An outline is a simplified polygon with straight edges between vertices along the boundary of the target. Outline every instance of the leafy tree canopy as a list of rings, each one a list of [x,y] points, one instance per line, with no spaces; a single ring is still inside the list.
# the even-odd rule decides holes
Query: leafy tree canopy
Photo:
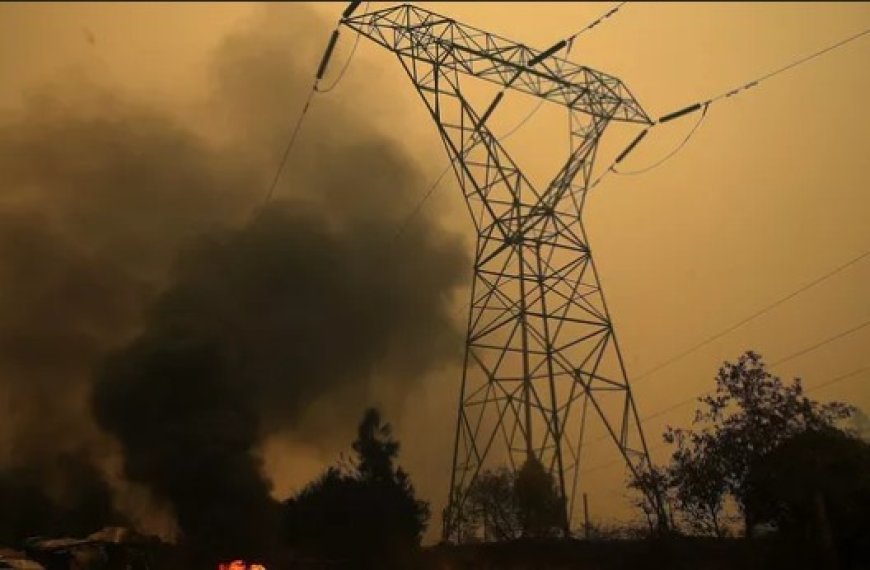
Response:
[[[408,474],[395,464],[400,444],[393,438],[391,426],[383,422],[377,409],[368,409],[359,425],[357,439],[351,444],[356,456],[352,465],[341,468],[330,468],[298,494],[285,502],[284,507],[287,541],[294,550],[305,555],[333,562],[347,568],[404,568],[410,565],[410,559],[418,547],[429,518],[429,505],[417,499]]]
[[[702,397],[691,429],[667,428],[663,438],[676,446],[668,471],[672,497],[694,530],[719,535],[723,531],[721,517],[724,501],[731,497],[742,514],[748,533],[756,521],[750,496],[749,470],[785,441],[807,431],[829,430],[853,413],[854,408],[838,402],[821,404],[806,397],[800,379],[794,379],[789,385],[768,371],[759,354],[748,350],[735,363],[725,362],[717,373],[714,393]]]
[[[850,434],[830,428],[806,431],[788,438],[769,453],[751,466],[748,479],[746,500],[751,506],[757,521],[772,524],[788,536],[806,543],[817,543],[821,537],[836,545],[845,568],[870,566],[870,530],[866,518],[870,510],[870,444]]]

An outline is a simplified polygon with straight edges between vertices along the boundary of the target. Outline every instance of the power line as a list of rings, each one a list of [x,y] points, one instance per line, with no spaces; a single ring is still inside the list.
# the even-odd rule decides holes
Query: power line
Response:
[[[704,102],[690,106],[662,117],[643,132],[620,155],[614,164],[590,186],[590,190],[595,187],[606,174],[611,171],[620,174],[639,174],[653,169],[673,156],[687,144],[702,122],[711,103],[727,98],[754,87],[762,82],[857,39],[868,33],[868,29],[812,54]],[[659,161],[644,169],[628,172],[617,171],[615,167],[640,141],[650,128],[702,108],[702,114],[697,123],[678,147]],[[317,78],[309,91],[301,112],[293,128],[264,201],[270,201],[311,104],[314,94],[318,92],[325,93],[335,88],[344,76],[354,56],[361,34],[357,33],[355,41],[348,58],[336,79],[329,87],[321,90],[318,86],[338,37],[337,27],[333,33],[318,70]],[[865,252],[853,260],[784,297],[719,333],[708,338],[635,378],[634,383],[675,362],[736,329],[867,256],[870,252]],[[553,53],[567,47],[568,53],[572,49],[574,40],[584,32],[593,28],[616,13],[626,2],[622,2],[603,15],[563,41],[546,51]],[[452,160],[439,175],[401,225],[396,235],[400,235],[413,217],[419,213],[425,203],[432,195],[452,165]],[[543,104],[543,100],[520,123],[503,136],[502,140],[512,135],[528,121]]]
[[[627,1],[620,3],[586,26],[577,32],[565,39],[566,54],[570,54],[573,48],[573,42],[583,33],[593,28],[608,18],[614,15],[624,5],[628,3]],[[532,110],[512,128],[502,135],[499,139],[501,141],[505,140],[516,132],[526,124],[542,107],[546,100],[542,98]]]
[[[834,335],[812,345],[773,362],[769,366],[775,366],[787,362],[841,338],[842,338],[870,325],[870,319],[854,327],[841,332]],[[667,412],[697,400],[698,397],[711,394],[715,390],[711,390],[701,393],[687,400],[684,400],[667,408],[640,419],[641,423],[653,418],[658,417]]]
[[[333,83],[325,88],[317,88],[317,92],[323,94],[328,93],[337,87],[337,85],[341,82],[351,63],[355,54],[360,41],[361,34],[357,33],[352,47],[348,57]]]
[[[618,174],[637,174],[651,170],[662,164],[675,155],[685,146],[695,133],[704,118],[702,117],[683,142],[664,158],[658,161],[654,165],[630,172],[621,172],[616,170],[616,166],[628,155],[653,128],[688,114],[702,110],[705,115],[709,106],[714,103],[726,99],[753,88],[766,81],[785,72],[819,57],[824,54],[858,39],[870,32],[870,28],[848,37],[809,55],[798,59],[780,68],[730,90],[701,102],[690,105],[662,116],[658,120],[651,123],[619,154],[616,160],[589,186],[588,190],[592,190],[605,176],[612,172]]]
[[[264,200],[264,204],[270,202],[291,151],[294,145],[315,93],[316,93],[316,86],[317,82],[315,81],[307,96],[302,109],[292,129],[280,161],[277,168],[274,176]]]
[[[626,174],[637,174],[651,170],[673,156],[686,145],[702,122],[711,103],[734,95],[788,70],[861,37],[870,29],[803,58],[735,89],[701,103],[664,116],[652,126],[675,119],[685,114],[701,109],[702,113],[698,121],[686,137],[675,150],[651,166],[638,171],[628,172],[617,172],[614,167],[644,136],[650,127],[638,136],[620,156],[616,162],[590,186],[590,190],[610,171]],[[865,252],[797,289],[723,330],[636,377],[632,383],[636,386],[638,381],[679,360],[772,310],[803,292],[828,279],[868,256],[870,252]],[[870,321],[857,326],[770,364],[777,365],[811,351],[867,326]],[[402,225],[397,235],[402,232],[410,219],[419,212],[423,205],[432,195],[452,165],[452,160],[425,193],[420,201]],[[571,49],[570,40],[617,11],[625,1],[573,36],[569,37],[568,49]],[[678,403],[641,420],[642,422],[682,406],[695,400],[697,397]],[[532,112],[502,138],[506,138],[518,130],[541,107],[542,101]]]
[[[789,355],[772,363],[771,366],[775,366],[786,362],[815,350],[834,341],[854,333],[870,325],[870,320],[868,320],[854,327],[841,332],[835,335]]]
[[[521,120],[512,128],[501,136],[499,139],[501,141],[505,140],[511,136],[515,133],[521,128],[541,109],[543,105],[546,101],[546,99],[541,98],[534,108]]]
[[[854,333],[870,325],[870,319],[856,326],[845,330],[777,360],[771,363],[770,366],[776,366],[818,349],[839,339]],[[698,398],[715,393],[715,389],[699,393],[687,399],[678,402],[644,417],[639,420],[641,424],[691,403],[696,402]],[[605,434],[589,443],[595,443],[609,438],[610,434]]]
[[[268,203],[272,198],[282,173],[308,112],[315,93],[327,93],[336,88],[345,75],[354,57],[362,34],[357,32],[354,42],[348,57],[333,83],[323,89],[319,88],[319,82],[322,78],[338,38],[338,26],[333,32],[319,67],[316,80],[309,91],[302,109],[293,127],[272,181],[266,194],[264,202]],[[419,204],[417,204],[408,217],[401,225],[397,235],[401,234],[405,227],[412,217],[416,215],[425,203],[431,196],[444,176],[452,165],[448,165],[437,178],[430,188],[425,192]],[[573,42],[577,37],[613,15],[627,2],[622,2],[588,25],[565,40],[565,44],[570,52]],[[528,122],[531,118],[542,107],[543,99],[532,111],[505,135],[501,139],[503,140],[512,135]],[[347,18],[360,2],[354,2],[344,12],[342,19]],[[367,2],[364,10],[368,9],[371,2]]]
[[[639,174],[654,169],[678,153],[689,141],[699,127],[710,104],[755,87],[765,81],[855,40],[869,33],[870,28],[764,75],[756,79],[708,100],[703,103],[698,103],[662,117],[647,128],[621,153],[618,159],[589,186],[590,191],[610,172],[621,174]],[[618,172],[615,168],[653,127],[697,110],[703,108],[702,117],[689,134],[674,150],[651,166],[631,172]],[[338,27],[333,33],[318,70],[317,78],[307,96],[301,112],[291,131],[289,139],[265,198],[265,203],[270,201],[310,106],[314,93],[327,93],[333,90],[343,78],[355,54],[360,38],[358,32],[348,58],[336,79],[329,87],[321,90],[318,86],[338,38]],[[565,48],[570,52],[577,37],[596,26],[619,11],[628,2],[622,2],[577,32],[556,44],[544,53],[553,54]],[[542,107],[542,101],[523,119],[501,139],[514,134]],[[420,203],[414,210],[414,215],[429,198],[443,177],[443,172],[433,186],[424,196]],[[344,20],[358,6],[359,2],[353,2],[343,15]]]
[[[870,325],[870,319],[855,327],[848,329],[789,355],[770,364],[770,366],[775,366],[784,363],[821,347],[834,341],[849,335],[869,325]],[[673,410],[679,408],[696,401],[700,397],[711,394],[716,390],[708,390],[685,400],[683,400],[640,419],[642,424],[648,420],[653,419]],[[864,368],[858,371],[867,369]]]
[[[341,81],[348,70],[357,50],[362,34],[357,32],[350,52],[343,66],[332,84],[325,88],[317,88],[317,92],[323,94],[331,92]],[[366,4],[362,11],[366,12],[370,6],[370,2],[366,2]]]
[[[616,170],[615,165],[612,170],[615,174],[624,175],[639,175],[650,171],[656,168],[674,156],[685,147],[704,121],[710,104],[703,105],[703,110],[696,123],[682,141],[670,152],[661,159],[646,167],[638,169],[632,171]]]
[[[354,0],[344,11],[340,21],[333,30],[326,48],[322,56],[315,75],[315,79],[307,95],[301,111],[291,130],[288,140],[272,181],[265,196],[264,204],[270,202],[287,161],[309,110],[314,94],[320,92],[318,86],[324,75],[339,37],[339,26],[342,21],[350,16],[362,2]],[[356,50],[356,42],[348,59],[334,83],[322,92],[329,92],[336,86],[343,76]],[[357,41],[360,39],[358,33]]]
[[[833,342],[858,331],[870,324],[870,319],[857,326],[838,333],[825,339],[782,358],[771,363],[770,366],[777,366],[820,348],[825,345]],[[678,408],[695,401],[699,398],[713,393],[716,390],[708,390],[677,403],[664,409],[644,417],[640,419],[640,423],[647,421],[660,416],[665,413]]]
[[[784,363],[821,347],[834,341],[849,335],[869,325],[870,325],[870,319],[856,326],[841,332],[786,356],[770,364],[770,366],[775,366]],[[699,398],[714,393],[716,390],[707,390],[655,412],[640,419],[639,421],[642,425],[647,421],[694,402]],[[609,434],[605,434],[589,443],[595,443],[610,438]]]
[[[588,469],[581,469],[580,473],[586,474],[602,470],[606,468],[611,467],[619,463],[624,463],[625,462],[624,458],[620,457],[615,460],[609,461],[605,463],[593,466]],[[661,443],[655,446],[648,447],[648,451],[653,451],[665,447],[668,443]]]
[[[566,54],[570,54],[573,48],[573,42],[583,33],[593,28],[608,18],[614,15],[624,5],[629,2],[625,1],[620,3],[586,26],[566,39]],[[512,128],[500,137],[499,140],[505,140],[516,132],[526,124],[541,108],[546,101],[543,97],[528,115],[527,115]]]
[[[768,73],[752,81],[746,83],[735,89],[728,91],[710,99],[706,102],[712,103],[732,96],[738,93],[755,87],[761,83],[769,79],[807,62],[819,57],[824,54],[858,39],[866,34],[870,33],[870,27],[852,36],[850,36],[836,43],[790,63],[778,69]]]
[[[399,226],[399,228],[394,237],[397,238],[402,234],[410,222],[420,211],[425,203],[432,195],[437,188],[444,177],[450,170],[453,164],[451,160],[429,187],[415,206],[404,219]]]
[[[829,386],[849,379],[863,372],[870,370],[870,367],[865,366],[842,375],[836,377],[819,384],[812,386],[805,390],[805,393],[810,393]],[[581,470],[582,473],[588,473],[598,471],[619,463],[624,463],[624,458],[619,458],[590,468],[585,470]],[[649,448],[650,451],[660,449],[669,445],[666,441]],[[650,416],[644,419],[649,419],[655,416]],[[679,406],[674,406],[673,409]],[[695,401],[694,399],[689,401]]]
[[[809,282],[788,294],[778,299],[752,314],[731,325],[725,329],[709,337],[639,375],[634,378],[631,385],[636,386],[638,381],[685,357],[712,342],[722,337],[788,301],[807,290],[832,277],[870,255],[870,251],[865,251],[856,257]]]
[[[566,53],[570,54],[573,44],[577,37],[614,15],[628,2],[624,0],[589,24],[544,52],[555,53],[566,47]],[[445,176],[456,160],[451,160],[424,193],[419,201],[400,224],[396,237],[402,234],[412,218],[418,215],[424,205],[434,193]],[[499,142],[506,140],[522,128],[542,107],[546,100],[542,98],[532,110],[514,126],[498,138]],[[486,114],[490,113],[494,107],[504,94],[505,88],[502,88]]]
[[[870,367],[864,367],[827,381],[817,385],[813,386],[806,390],[807,394],[848,379],[858,374],[858,373],[870,370]]]
[[[568,51],[570,52],[574,40],[583,33],[590,30],[598,25],[618,12],[624,5],[628,3],[627,1],[623,1],[583,28],[566,39]]]

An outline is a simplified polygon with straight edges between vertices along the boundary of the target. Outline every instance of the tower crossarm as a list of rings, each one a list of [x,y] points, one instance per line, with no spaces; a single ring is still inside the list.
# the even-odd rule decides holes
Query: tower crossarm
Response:
[[[441,66],[563,105],[573,110],[617,121],[646,124],[652,123],[650,119],[623,83],[617,78],[598,71],[481,30],[409,4],[400,5],[343,19],[343,24],[399,55],[406,55],[433,65]]]

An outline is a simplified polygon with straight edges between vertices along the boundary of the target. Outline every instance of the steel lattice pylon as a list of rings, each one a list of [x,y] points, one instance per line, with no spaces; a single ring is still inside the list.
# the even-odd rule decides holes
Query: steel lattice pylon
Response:
[[[571,518],[580,464],[580,447],[588,416],[601,421],[633,473],[648,463],[648,452],[581,218],[598,141],[609,122],[652,123],[619,79],[462,24],[407,4],[343,19],[342,23],[396,54],[437,124],[478,233],[448,508],[444,518],[444,539],[459,538],[456,525],[470,486],[481,470],[502,463],[517,469],[532,454],[552,473],[567,512],[566,531]],[[495,104],[480,112],[471,106],[461,90],[461,78],[472,76],[567,107],[571,130],[571,147],[568,160],[543,192],[533,187],[485,124]]]

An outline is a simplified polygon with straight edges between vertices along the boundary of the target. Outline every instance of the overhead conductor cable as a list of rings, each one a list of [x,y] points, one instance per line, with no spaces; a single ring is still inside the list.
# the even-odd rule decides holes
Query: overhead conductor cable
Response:
[[[657,167],[678,153],[689,141],[698,129],[703,121],[711,104],[729,98],[758,86],[763,82],[855,40],[869,33],[870,29],[866,29],[861,32],[857,33],[818,51],[794,61],[782,67],[712,98],[692,104],[673,112],[664,115],[645,129],[644,133],[657,126],[696,112],[701,111],[701,116],[684,140],[680,142],[678,146],[664,157],[651,165],[635,171],[619,171],[614,167],[640,142],[637,137],[618,157],[587,189],[592,190],[610,172],[623,175],[629,175],[645,173]]]
[[[619,11],[627,2],[625,0],[580,30],[565,39],[558,42],[551,47],[529,61],[527,65],[531,67],[535,65],[566,47],[566,53],[570,53],[573,48],[573,44],[577,37],[599,24]],[[522,70],[518,70],[496,96],[482,116],[478,124],[478,128],[484,125],[504,96],[505,90],[511,86],[522,74]],[[424,194],[421,200],[409,215],[409,219],[418,213],[426,201],[430,198],[453,164],[452,159],[440,173]],[[499,138],[502,142],[513,135],[529,121],[540,109],[546,101],[542,97],[535,107],[521,120],[513,127]],[[401,234],[407,224],[407,220],[401,225],[397,236]]]
[[[313,85],[310,89],[298,118],[292,129],[275,174],[264,199],[264,204],[270,202],[279,181],[284,168],[294,145],[315,93],[319,92],[318,85],[325,73],[339,37],[339,28],[337,25],[331,35],[325,51],[318,66]],[[355,0],[348,5],[342,15],[342,19],[348,18],[358,7],[362,3],[361,0]],[[346,65],[336,82],[325,91],[331,90],[337,84],[347,67]]]

